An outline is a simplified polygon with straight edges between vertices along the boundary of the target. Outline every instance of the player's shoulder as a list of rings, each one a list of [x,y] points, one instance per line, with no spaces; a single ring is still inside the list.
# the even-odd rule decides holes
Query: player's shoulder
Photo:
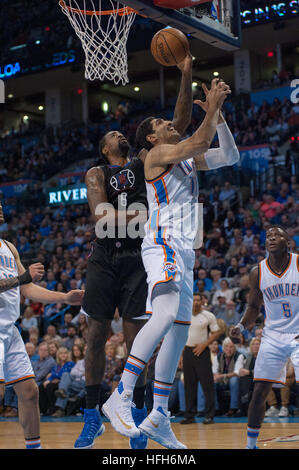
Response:
[[[251,287],[258,287],[260,286],[261,268],[261,262],[260,262],[251,269],[249,273],[249,280]]]
[[[104,174],[103,169],[101,166],[94,166],[87,171],[85,175],[85,182],[88,183],[94,183],[100,181],[104,178]]]

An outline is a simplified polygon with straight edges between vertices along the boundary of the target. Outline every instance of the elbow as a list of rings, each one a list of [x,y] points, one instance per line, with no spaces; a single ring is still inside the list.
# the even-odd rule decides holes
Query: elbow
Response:
[[[233,147],[228,151],[227,158],[227,166],[231,166],[237,163],[240,159],[240,155],[239,151],[237,147]]]

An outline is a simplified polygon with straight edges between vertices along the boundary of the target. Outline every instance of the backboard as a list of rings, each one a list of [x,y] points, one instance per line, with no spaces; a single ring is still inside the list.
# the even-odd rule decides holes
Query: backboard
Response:
[[[240,48],[241,44],[241,29],[240,6],[239,0],[219,0],[200,2],[200,4],[192,5],[198,0],[166,0],[165,5],[173,4],[173,9],[160,7],[161,0],[124,0],[125,4],[137,10],[142,15],[149,17],[155,21],[167,26],[179,29],[186,34],[206,42],[215,47],[228,51],[232,51]],[[193,6],[185,6],[181,8],[177,8],[178,5],[183,5],[187,3]],[[218,14],[218,18],[214,17],[216,9]]]

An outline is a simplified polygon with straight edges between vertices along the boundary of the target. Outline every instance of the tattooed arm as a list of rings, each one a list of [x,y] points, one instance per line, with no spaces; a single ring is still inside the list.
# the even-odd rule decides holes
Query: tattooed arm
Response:
[[[55,303],[59,302],[74,305],[81,305],[84,293],[84,290],[72,290],[67,293],[52,291],[41,287],[33,283],[34,282],[41,280],[44,274],[44,267],[40,262],[30,266],[27,272],[22,263],[18,252],[14,245],[9,242],[6,242],[9,248],[14,256],[19,276],[18,279],[22,281],[19,285],[21,286],[21,293],[26,297],[36,302],[47,303]],[[30,278],[27,276],[29,271]]]
[[[38,281],[43,277],[44,273],[44,266],[40,263],[36,263],[29,266],[27,271],[21,264],[20,260],[19,255],[15,247],[9,242],[5,242],[12,253],[14,257],[16,262],[19,275],[15,277],[6,278],[0,280],[0,294],[8,290],[27,284]]]
[[[192,57],[190,52],[185,59],[178,66],[182,73],[180,89],[174,113],[173,121],[173,125],[182,137],[191,122],[192,110]]]
[[[95,222],[100,221],[104,216],[106,222],[111,222],[117,225],[126,225],[134,218],[139,215],[144,223],[147,219],[147,211],[136,210],[130,211],[120,211],[113,209],[111,204],[109,204],[105,188],[105,183],[104,174],[101,168],[97,167],[92,167],[87,173],[85,177],[85,181],[87,188],[87,197],[90,210]],[[120,212],[125,212],[125,215],[120,214]]]

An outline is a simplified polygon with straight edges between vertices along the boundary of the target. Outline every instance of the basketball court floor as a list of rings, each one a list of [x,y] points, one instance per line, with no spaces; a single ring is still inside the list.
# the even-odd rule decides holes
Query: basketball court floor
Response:
[[[216,417],[214,424],[206,425],[202,424],[202,418],[196,418],[196,423],[188,425],[179,425],[181,418],[173,419],[173,429],[178,439],[187,445],[188,449],[244,449],[246,445],[246,436],[247,418],[232,418]],[[259,449],[299,449],[299,417],[290,417],[286,418],[265,418],[258,443]],[[41,417],[41,436],[43,449],[73,449],[74,441],[81,431],[83,419],[76,416],[60,419]],[[0,449],[24,449],[24,442],[22,429],[18,422],[17,418],[0,418]],[[128,439],[116,433],[109,423],[104,419],[106,430],[104,434],[95,441],[94,449],[129,449]],[[158,444],[149,440],[148,449],[164,449]]]

